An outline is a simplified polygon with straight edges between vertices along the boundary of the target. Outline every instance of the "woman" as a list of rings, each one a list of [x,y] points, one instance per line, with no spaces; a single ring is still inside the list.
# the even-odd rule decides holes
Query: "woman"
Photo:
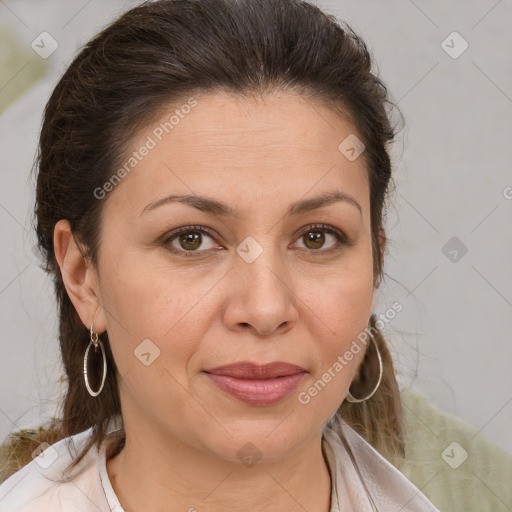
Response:
[[[306,2],[286,0],[178,0],[147,3],[126,13],[87,44],[67,69],[48,102],[40,139],[36,207],[38,239],[55,282],[60,314],[60,340],[68,387],[61,418],[40,433],[36,457],[0,485],[1,511],[64,510],[304,510],[315,512],[350,510],[436,510],[426,497],[384,458],[400,457],[404,450],[399,397],[392,361],[373,311],[382,271],[386,239],[381,218],[392,170],[387,146],[395,136],[385,107],[390,104],[384,84],[371,71],[371,59],[363,41],[350,29]]]

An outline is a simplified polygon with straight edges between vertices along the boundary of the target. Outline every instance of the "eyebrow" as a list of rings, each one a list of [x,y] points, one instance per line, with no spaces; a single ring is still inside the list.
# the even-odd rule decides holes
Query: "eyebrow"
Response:
[[[171,195],[146,205],[140,214],[153,210],[165,204],[173,203],[177,202],[191,206],[203,212],[225,217],[239,217],[240,213],[238,209],[229,206],[223,203],[211,198],[195,195]],[[346,202],[356,207],[362,217],[362,208],[358,202],[350,195],[338,190],[330,192],[326,192],[318,196],[308,199],[297,201],[291,204],[284,216],[285,218],[302,214],[338,202]]]

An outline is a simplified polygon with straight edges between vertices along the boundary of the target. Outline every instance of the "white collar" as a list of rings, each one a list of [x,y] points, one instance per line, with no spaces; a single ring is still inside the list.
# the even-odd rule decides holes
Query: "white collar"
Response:
[[[437,508],[429,501],[423,493],[355,431],[342,421],[337,424],[351,451],[360,474],[360,476],[345,447],[335,426],[328,426],[324,427],[323,444],[331,475],[333,488],[330,512],[350,511],[365,512],[385,511],[430,512],[439,512]]]

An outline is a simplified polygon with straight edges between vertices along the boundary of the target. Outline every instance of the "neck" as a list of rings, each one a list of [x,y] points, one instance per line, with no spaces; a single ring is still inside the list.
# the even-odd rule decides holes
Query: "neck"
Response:
[[[127,431],[126,444],[120,453],[107,460],[106,467],[113,488],[125,512],[167,510],[181,510],[191,512],[200,512],[206,510],[213,512],[244,509],[259,512],[295,511],[330,512],[331,479],[321,443],[321,434],[313,438],[287,458],[272,462],[258,462],[252,466],[222,459],[212,454],[178,442],[170,441],[168,436],[163,444],[154,436],[132,436]]]

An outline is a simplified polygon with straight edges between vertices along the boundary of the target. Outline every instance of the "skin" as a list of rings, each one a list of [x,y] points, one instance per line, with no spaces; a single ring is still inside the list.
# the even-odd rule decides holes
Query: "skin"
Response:
[[[377,291],[372,268],[369,187],[367,172],[362,156],[351,162],[337,149],[341,141],[356,131],[349,121],[317,102],[292,93],[277,92],[255,100],[220,92],[194,96],[199,104],[104,198],[98,267],[83,259],[64,219],[56,225],[54,236],[56,255],[69,295],[85,327],[107,332],[118,369],[126,445],[119,455],[107,461],[107,471],[124,510],[228,510],[329,512],[331,479],[321,446],[323,427],[342,402],[364,354],[360,352],[307,406],[298,402],[298,395],[318,380],[368,324]],[[203,373],[204,369],[244,360],[258,362],[285,361],[302,366],[307,372],[295,392],[273,406],[247,405],[219,390]],[[240,216],[224,218],[175,202],[141,213],[148,204],[172,194],[206,195],[239,210]],[[283,215],[292,203],[338,189],[359,203],[361,211],[349,201],[341,201],[289,218]],[[180,245],[179,238],[166,242],[160,239],[177,228],[193,225],[211,229],[213,236],[203,235],[192,258],[182,255],[192,246]],[[352,245],[341,244],[330,232],[319,230],[324,244],[307,241],[308,227],[321,222],[346,234]],[[250,235],[264,250],[254,262],[248,263],[234,251]],[[147,367],[133,353],[146,338],[159,348],[160,355]],[[249,442],[257,447],[261,458],[251,467],[241,463],[236,453]],[[159,120],[133,138],[133,150],[140,148]]]

